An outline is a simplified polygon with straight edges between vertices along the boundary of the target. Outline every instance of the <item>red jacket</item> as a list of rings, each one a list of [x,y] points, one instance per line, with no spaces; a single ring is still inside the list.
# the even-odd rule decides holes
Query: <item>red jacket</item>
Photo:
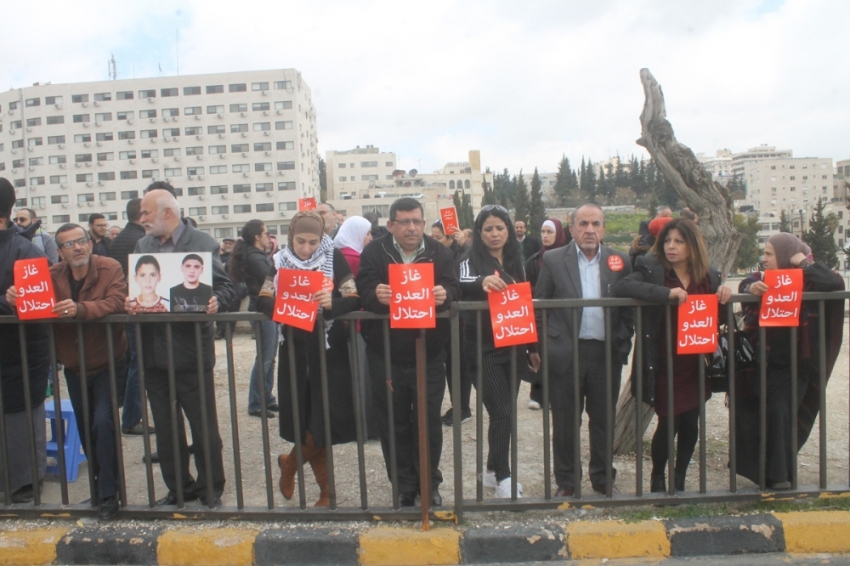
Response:
[[[127,294],[126,284],[120,264],[116,260],[92,254],[89,269],[82,288],[79,293],[75,319],[81,321],[97,319],[110,314],[124,314],[124,301]],[[86,375],[92,375],[108,369],[109,359],[107,337],[107,326],[103,324],[82,324],[83,331]],[[76,324],[61,323],[54,325],[57,359],[74,373],[79,374],[80,370]],[[71,270],[67,262],[62,261],[52,266],[50,272],[54,285],[57,302],[71,298],[70,274]],[[114,360],[122,360],[128,347],[123,323],[112,323],[113,349]]]

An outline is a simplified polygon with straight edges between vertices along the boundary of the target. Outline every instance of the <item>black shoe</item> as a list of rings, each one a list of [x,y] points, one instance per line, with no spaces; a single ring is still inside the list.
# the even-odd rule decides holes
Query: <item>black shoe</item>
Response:
[[[137,436],[138,435],[143,435],[143,425],[141,421],[132,427],[122,427],[122,433],[125,435]],[[148,427],[149,434],[155,434],[155,431],[154,427]]]
[[[554,497],[574,497],[574,487],[567,487],[559,486],[555,493]]]
[[[202,507],[207,508],[208,508],[208,500],[206,496],[199,497]],[[220,497],[216,496],[214,500],[214,504],[213,508],[217,508],[221,507],[222,503]]]
[[[150,462],[153,463],[159,463],[160,459],[158,455],[158,452],[153,452],[152,454],[151,452]],[[148,463],[148,460],[147,456],[143,456],[142,461],[144,463]]]
[[[119,503],[116,496],[111,496],[102,500],[98,508],[98,519],[104,521],[112,520],[117,517],[119,510]]]
[[[410,492],[404,492],[399,495],[399,503],[400,507],[412,507],[415,505],[416,495],[416,491]]]
[[[32,484],[28,484],[11,493],[11,503],[30,503],[34,501],[34,490]],[[43,487],[43,480],[39,480],[38,484],[39,495],[42,491]]]
[[[157,506],[173,505],[177,505],[177,496],[176,492],[169,492],[167,496],[157,501]],[[186,492],[184,495],[184,503],[194,501],[198,499],[198,496],[190,492]]]
[[[666,478],[664,474],[651,474],[651,484],[650,488],[651,492],[656,493],[662,493],[667,491],[666,484]]]
[[[453,425],[453,409],[449,408],[443,416],[441,417],[441,421],[443,426],[452,427]]]
[[[686,472],[675,471],[675,477],[674,484],[676,491],[681,492],[685,492],[685,486]]]
[[[467,409],[462,411],[461,424],[463,424],[472,421],[472,413],[470,409]]]
[[[267,407],[267,411],[273,412],[275,413],[279,412],[279,407],[278,403],[275,402],[268,406]]]
[[[439,492],[438,488],[434,487],[431,493],[431,507],[438,507],[442,506],[442,498]]]
[[[248,411],[249,416],[260,418],[262,414],[261,410],[252,411]],[[272,419],[276,418],[276,413],[272,411],[267,408],[266,414],[268,419]]]

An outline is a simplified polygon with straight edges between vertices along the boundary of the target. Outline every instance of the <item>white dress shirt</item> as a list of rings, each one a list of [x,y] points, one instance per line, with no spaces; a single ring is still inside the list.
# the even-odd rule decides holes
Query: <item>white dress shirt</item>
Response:
[[[601,256],[600,248],[597,248],[596,254],[592,259],[588,259],[582,250],[576,245],[582,290],[582,299],[594,299],[601,298],[600,260]],[[604,309],[600,307],[584,307],[582,311],[582,318],[580,326],[579,339],[605,341]]]

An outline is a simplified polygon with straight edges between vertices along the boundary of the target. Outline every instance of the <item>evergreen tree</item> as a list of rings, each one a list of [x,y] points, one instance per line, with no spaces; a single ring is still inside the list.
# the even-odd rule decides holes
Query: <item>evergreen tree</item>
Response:
[[[625,172],[625,168],[622,160],[617,153],[616,160],[616,165],[614,169],[614,184],[616,189],[622,188],[627,186],[626,176]]]
[[[814,259],[821,262],[834,269],[838,266],[838,260],[836,252],[836,246],[832,231],[830,229],[830,221],[823,213],[825,203],[820,201],[811,217],[808,230],[803,233],[803,239],[811,248]]]
[[[601,199],[602,197],[606,198],[607,204],[610,204],[610,201],[607,201],[608,195],[608,179],[606,175],[604,167],[599,169],[599,175],[597,181],[597,193]]]
[[[325,202],[327,199],[327,181],[326,164],[323,158],[319,157],[318,169],[320,188],[320,198],[321,202]]]
[[[505,207],[505,202],[512,203],[515,187],[507,168],[505,168],[502,173],[496,173],[494,176],[494,192],[496,196]]]
[[[542,224],[546,217],[546,213],[542,195],[542,185],[537,168],[535,168],[531,183],[530,207],[529,214],[529,223],[527,226],[528,231],[537,238]]]
[[[596,202],[597,188],[597,175],[592,161],[588,158],[585,171],[585,182],[582,183],[581,190],[584,200],[588,202]]]
[[[614,204],[617,193],[617,186],[615,177],[614,166],[610,161],[605,167],[605,183],[602,182],[602,178],[600,173],[600,186],[605,195],[608,204]]]
[[[515,208],[514,221],[518,221],[522,220],[528,227],[530,206],[528,190],[521,170],[515,179],[514,204]]]
[[[556,182],[554,189],[560,205],[564,205],[576,195],[572,191],[572,181],[574,174],[571,169],[569,160],[564,154],[558,165],[558,169],[556,177]]]
[[[490,184],[485,181],[482,184],[483,194],[481,202],[482,207],[489,204],[497,204],[497,198],[495,193],[492,187],[490,187]]]
[[[453,203],[457,212],[458,220],[461,229],[473,228],[474,223],[474,218],[471,203],[471,195],[464,194],[460,189],[453,194]]]
[[[758,233],[760,229],[760,224],[757,215],[747,216],[740,214],[736,214],[733,220],[734,227],[744,236],[738,249],[737,256],[733,265],[733,269],[741,271],[747,271],[748,269],[757,265],[760,257],[760,251],[758,241]]]
[[[792,226],[790,218],[783,208],[780,215],[780,226],[779,228],[780,232],[792,233]]]

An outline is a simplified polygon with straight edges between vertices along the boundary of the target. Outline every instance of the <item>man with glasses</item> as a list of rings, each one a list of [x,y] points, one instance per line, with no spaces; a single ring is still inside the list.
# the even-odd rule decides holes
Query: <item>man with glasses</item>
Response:
[[[324,230],[327,235],[333,239],[336,235],[339,225],[339,220],[334,207],[329,203],[321,203],[316,208],[316,212],[318,212],[324,221],[325,228]]]
[[[22,235],[27,238],[41,251],[46,255],[51,266],[58,261],[58,253],[56,244],[52,236],[46,232],[41,228],[42,222],[37,216],[34,210],[27,208],[20,208],[15,215],[14,220],[20,230]]]
[[[89,235],[92,241],[93,253],[105,257],[109,257],[109,251],[111,240],[107,235],[108,229],[108,223],[104,215],[99,213],[90,214],[88,221],[89,225]]]
[[[114,519],[118,513],[118,472],[112,404],[110,363],[114,364],[114,380],[123,382],[125,375],[125,358],[127,343],[123,324],[83,324],[82,329],[84,359],[80,359],[76,324],[56,324],[54,328],[57,359],[65,366],[66,383],[76,418],[78,430],[84,431],[88,419],[91,447],[82,442],[87,458],[92,462],[96,479],[97,493],[92,496],[98,503],[98,517],[102,520]],[[112,314],[122,314],[127,285],[120,264],[113,259],[92,254],[92,244],[85,230],[77,224],[66,224],[57,229],[56,236],[62,261],[51,267],[50,271],[57,301],[52,310],[61,318],[88,321]],[[15,304],[18,295],[13,286],[5,293],[11,306]],[[87,396],[88,415],[86,420],[83,401],[83,394]],[[113,349],[109,351],[108,333],[111,329]],[[115,383],[116,392],[121,390],[120,383]],[[85,382],[80,374],[85,367]]]
[[[387,385],[391,387],[394,416],[396,458],[401,506],[413,506],[419,490],[419,477],[415,341],[421,330],[394,329],[390,331],[391,375],[384,364],[383,320],[367,321],[362,321],[362,334],[367,343],[367,353],[383,453],[388,474],[391,478],[391,454],[387,402]],[[434,294],[438,312],[449,309],[452,301],[460,299],[460,290],[452,254],[449,248],[424,235],[425,227],[424,211],[420,202],[412,198],[400,198],[391,205],[387,224],[390,233],[374,240],[363,250],[356,284],[365,310],[380,314],[388,314],[391,296],[389,281],[389,264],[430,263],[434,265]],[[429,441],[431,484],[431,505],[438,506],[442,503],[438,488],[443,479],[439,469],[442,447],[440,411],[445,389],[445,360],[450,334],[449,319],[438,319],[436,328],[426,330],[427,417]]]

